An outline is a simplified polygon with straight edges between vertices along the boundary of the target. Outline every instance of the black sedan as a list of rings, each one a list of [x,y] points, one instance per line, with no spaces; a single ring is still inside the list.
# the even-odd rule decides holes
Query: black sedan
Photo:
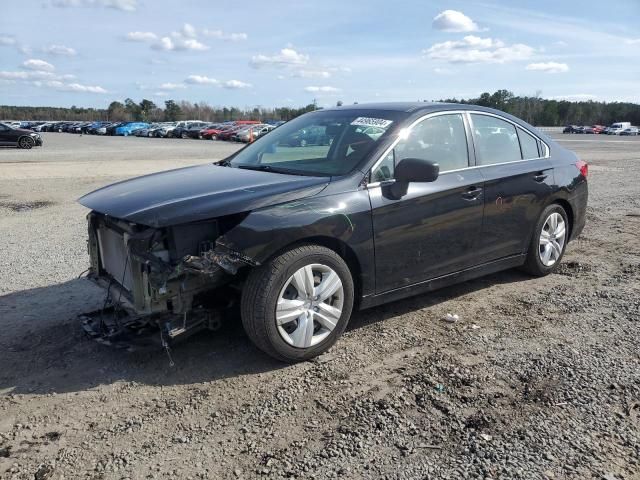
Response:
[[[13,146],[25,149],[30,149],[36,146],[42,146],[43,144],[42,137],[37,133],[30,130],[15,128],[9,126],[5,124],[0,123],[0,146]]]
[[[92,210],[89,219],[90,279],[105,287],[107,298],[118,299],[115,321],[106,321],[104,313],[85,316],[84,330],[108,344],[126,338],[125,329],[158,326],[164,344],[202,328],[216,326],[223,311],[241,320],[250,339],[263,351],[282,361],[307,360],[327,350],[344,331],[354,309],[368,308],[516,266],[537,277],[556,271],[570,240],[575,239],[585,227],[588,164],[528,124],[500,111],[467,105],[433,103],[353,105],[313,112],[292,120],[217,164],[199,165],[124,181],[85,195],[79,202]],[[330,140],[303,146],[292,140],[311,130]]]

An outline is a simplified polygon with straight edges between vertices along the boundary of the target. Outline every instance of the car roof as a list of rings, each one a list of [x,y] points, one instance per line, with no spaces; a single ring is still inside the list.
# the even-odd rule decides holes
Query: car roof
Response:
[[[323,110],[381,110],[396,111],[410,113],[421,111],[433,111],[454,109],[461,110],[471,109],[478,110],[484,110],[491,111],[491,109],[474,105],[440,102],[380,102],[376,103],[364,103],[327,108]]]

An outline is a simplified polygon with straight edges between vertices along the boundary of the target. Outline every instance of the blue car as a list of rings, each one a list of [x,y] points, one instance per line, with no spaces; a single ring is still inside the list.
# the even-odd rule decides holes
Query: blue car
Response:
[[[143,122],[128,122],[116,128],[115,135],[127,136],[131,134],[132,131],[143,128],[147,128],[150,124]]]

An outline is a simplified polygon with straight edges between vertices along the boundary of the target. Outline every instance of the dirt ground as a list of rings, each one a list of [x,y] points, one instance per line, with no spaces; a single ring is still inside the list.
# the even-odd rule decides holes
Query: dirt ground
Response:
[[[570,244],[560,272],[540,279],[509,271],[356,314],[345,335],[332,350],[315,361],[292,366],[280,364],[254,349],[238,324],[227,325],[222,331],[193,338],[173,351],[173,368],[164,352],[128,354],[111,350],[84,338],[75,316],[100,307],[104,293],[79,276],[87,267],[85,209],[74,201],[84,193],[122,178],[224,157],[237,146],[221,142],[130,138],[106,138],[48,133],[43,148],[26,151],[0,148],[0,479],[277,478],[500,479],[640,479],[640,137],[556,136],[590,165],[590,201],[586,228],[580,239]],[[461,316],[455,325],[441,321],[447,312]]]

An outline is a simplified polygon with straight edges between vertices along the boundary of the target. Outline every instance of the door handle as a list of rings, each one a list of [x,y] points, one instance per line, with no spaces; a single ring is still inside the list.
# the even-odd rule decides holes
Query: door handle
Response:
[[[548,176],[549,175],[542,172],[538,172],[533,178],[536,182],[540,183],[544,181]]]
[[[462,197],[466,200],[472,201],[478,199],[478,198],[481,194],[483,189],[479,187],[475,186],[472,186],[467,189],[463,194],[462,192]]]

